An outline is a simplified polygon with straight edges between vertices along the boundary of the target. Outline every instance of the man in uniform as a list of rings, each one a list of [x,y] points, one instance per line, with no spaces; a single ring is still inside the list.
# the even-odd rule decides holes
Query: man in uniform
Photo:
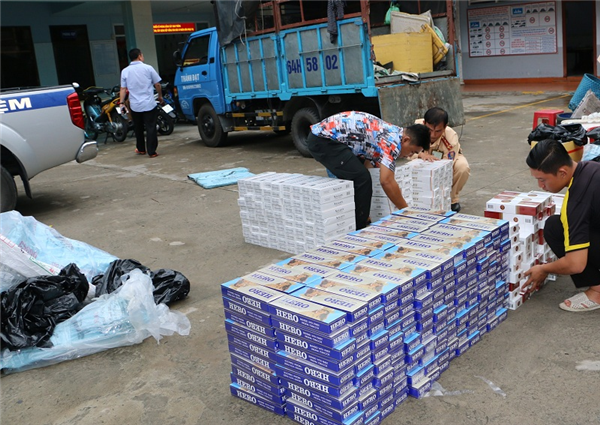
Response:
[[[453,182],[451,192],[451,207],[452,211],[459,212],[461,208],[459,201],[459,196],[460,192],[466,183],[470,175],[470,170],[468,162],[462,152],[457,134],[452,128],[448,126],[448,115],[446,111],[438,107],[430,108],[425,114],[424,118],[416,121],[416,123],[423,124],[429,129],[431,138],[430,143],[430,148],[412,159],[417,157],[427,161],[432,161],[442,159],[448,159],[453,160]]]
[[[398,157],[405,158],[429,148],[429,132],[425,126],[417,124],[404,128],[388,123],[379,118],[364,112],[350,111],[332,115],[319,123],[312,125],[307,141],[308,149],[314,158],[338,178],[353,181],[356,218],[356,228],[361,229],[368,226],[372,193],[372,183],[370,173],[365,165],[369,165],[380,168],[380,182],[385,193],[399,210],[408,206],[395,179],[395,164]],[[368,160],[371,164],[365,164]]]
[[[552,262],[535,266],[524,273],[528,278],[526,285],[531,284],[533,290],[537,289],[550,273],[570,275],[576,288],[588,288],[584,292],[580,292],[558,305],[561,309],[573,312],[581,312],[600,309],[600,163],[589,161],[574,163],[561,142],[554,140],[543,140],[535,145],[529,154],[526,161],[530,169],[531,175],[538,180],[539,187],[553,193],[559,193],[563,188],[567,189],[560,214],[549,217],[544,226],[544,238],[558,259]]]

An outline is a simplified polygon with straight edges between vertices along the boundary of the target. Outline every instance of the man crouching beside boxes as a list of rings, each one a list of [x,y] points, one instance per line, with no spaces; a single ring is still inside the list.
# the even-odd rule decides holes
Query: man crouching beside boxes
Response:
[[[588,161],[578,163],[573,161],[560,141],[544,140],[534,146],[526,160],[532,176],[538,180],[539,187],[549,192],[556,193],[567,187],[560,215],[553,215],[547,219],[544,229],[544,238],[559,260],[535,266],[524,273],[528,278],[526,285],[532,284],[534,290],[538,288],[550,273],[570,275],[577,288],[589,288],[573,296],[558,305],[561,309],[574,312],[580,312],[600,309],[600,163]]]
[[[460,211],[459,195],[470,175],[470,167],[462,151],[457,133],[452,128],[448,126],[448,113],[439,107],[435,107],[428,110],[425,114],[423,119],[416,120],[415,123],[419,124],[423,124],[429,129],[430,135],[430,147],[411,159],[419,158],[427,161],[431,161],[443,159],[448,159],[453,161],[453,179],[451,193],[451,210],[456,212]]]

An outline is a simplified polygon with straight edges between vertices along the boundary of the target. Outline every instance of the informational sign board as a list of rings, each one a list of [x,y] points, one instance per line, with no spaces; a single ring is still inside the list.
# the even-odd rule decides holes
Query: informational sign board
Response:
[[[476,57],[541,54],[557,53],[556,6],[556,1],[549,2],[529,3],[485,8],[471,9],[467,11],[469,30],[469,57]]]

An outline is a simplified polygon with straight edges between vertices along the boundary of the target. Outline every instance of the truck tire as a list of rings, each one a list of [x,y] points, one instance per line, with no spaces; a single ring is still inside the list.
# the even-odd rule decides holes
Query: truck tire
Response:
[[[293,142],[298,151],[305,157],[312,157],[307,146],[307,138],[310,133],[310,126],[320,121],[318,112],[316,108],[308,107],[299,110],[294,114],[291,125],[291,131]]]
[[[199,109],[197,117],[197,122],[199,133],[205,145],[209,147],[220,147],[225,145],[226,143],[228,133],[224,132],[220,122],[219,118],[214,109],[210,104],[204,104]]]
[[[12,175],[3,167],[1,167],[1,205],[0,212],[4,212],[14,210],[16,206],[17,198],[17,189],[16,184]]]

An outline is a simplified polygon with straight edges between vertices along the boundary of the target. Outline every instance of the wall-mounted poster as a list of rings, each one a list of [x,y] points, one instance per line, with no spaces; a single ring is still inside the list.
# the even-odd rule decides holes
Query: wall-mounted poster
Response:
[[[475,57],[557,53],[556,8],[556,2],[529,3],[523,4],[473,9],[468,10],[469,40],[469,57]]]

